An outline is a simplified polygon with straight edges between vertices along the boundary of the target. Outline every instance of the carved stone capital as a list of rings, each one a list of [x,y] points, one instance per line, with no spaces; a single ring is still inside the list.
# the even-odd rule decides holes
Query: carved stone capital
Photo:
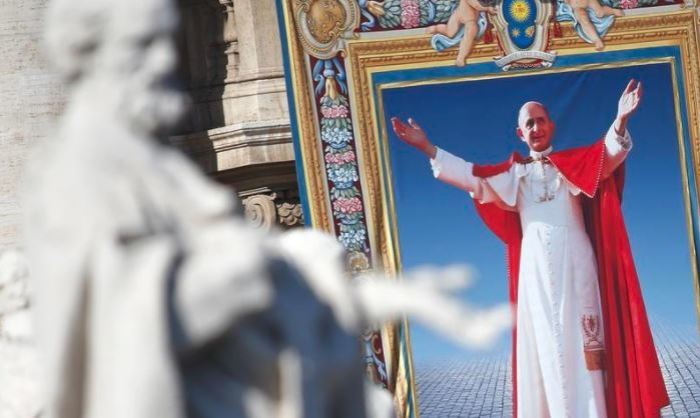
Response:
[[[290,199],[278,198],[278,193],[262,193],[249,196],[242,200],[245,210],[246,218],[256,227],[268,230],[275,225],[285,229],[301,226],[304,224],[303,213],[301,203],[296,199]]]
[[[245,208],[245,214],[247,219],[256,227],[268,230],[276,223],[277,212],[275,202],[276,194],[273,193],[272,195],[260,194],[248,197],[242,201]]]

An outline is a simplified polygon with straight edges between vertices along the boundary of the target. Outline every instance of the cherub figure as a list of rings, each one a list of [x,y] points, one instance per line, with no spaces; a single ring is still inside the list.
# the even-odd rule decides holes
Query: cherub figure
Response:
[[[608,16],[622,17],[624,15],[622,10],[616,9],[609,6],[600,4],[597,0],[564,0],[570,6],[577,21],[581,25],[581,29],[594,45],[595,49],[598,51],[604,50],[604,44],[591,20],[590,20],[587,9],[590,8],[598,18],[602,18]]]
[[[446,24],[439,24],[428,27],[427,32],[433,34],[441,34],[451,38],[455,37],[462,24],[464,27],[464,36],[460,42],[458,55],[455,62],[457,66],[461,67],[466,64],[466,59],[472,49],[478,33],[478,27],[477,22],[480,12],[486,12],[490,14],[496,14],[496,8],[482,5],[478,0],[459,0],[459,4],[455,9]]]

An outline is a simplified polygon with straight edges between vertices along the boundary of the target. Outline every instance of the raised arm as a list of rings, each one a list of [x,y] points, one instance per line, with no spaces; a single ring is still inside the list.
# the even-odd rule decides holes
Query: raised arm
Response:
[[[623,162],[632,146],[631,138],[627,129],[627,123],[629,118],[636,110],[639,106],[643,92],[641,82],[631,79],[621,96],[618,103],[618,109],[616,118],[608,132],[605,139],[606,156],[604,164],[602,176],[605,178],[612,174],[617,167]]]
[[[429,157],[434,176],[443,182],[470,193],[471,197],[482,203],[493,202],[503,209],[515,211],[515,200],[517,192],[518,178],[514,173],[515,164],[508,172],[485,179],[480,178],[473,175],[473,164],[438,148],[430,142],[425,133],[413,119],[409,118],[407,124],[394,117],[391,120],[394,131],[398,137],[402,141],[418,149]],[[494,187],[500,191],[495,191]]]
[[[403,142],[414,147],[425,154],[430,160],[435,177],[444,182],[471,193],[475,193],[480,194],[480,183],[478,179],[472,175],[472,164],[467,162],[462,159],[436,147],[429,139],[421,127],[411,118],[405,123],[395,117],[391,119],[393,129],[399,139]]]
[[[427,155],[429,159],[434,159],[437,153],[437,149],[431,142],[421,127],[411,118],[406,121],[409,123],[405,123],[396,117],[391,118],[392,127],[397,137],[405,143],[417,149]]]

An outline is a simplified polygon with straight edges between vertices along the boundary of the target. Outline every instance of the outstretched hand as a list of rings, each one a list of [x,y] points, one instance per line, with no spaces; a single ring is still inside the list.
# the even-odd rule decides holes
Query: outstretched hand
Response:
[[[392,127],[396,135],[404,142],[418,149],[426,154],[430,158],[435,158],[436,152],[437,151],[435,147],[429,140],[422,128],[411,118],[408,119],[408,124],[395,117],[391,118]]]
[[[631,79],[621,96],[618,103],[618,109],[615,124],[616,131],[623,134],[626,128],[627,119],[638,109],[643,94],[642,83],[633,79]]]

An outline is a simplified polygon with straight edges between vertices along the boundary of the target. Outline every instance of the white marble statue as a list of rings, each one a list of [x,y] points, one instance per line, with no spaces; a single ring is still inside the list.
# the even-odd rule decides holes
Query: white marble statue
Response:
[[[30,310],[31,304],[30,297],[29,270],[24,256],[19,250],[5,250],[0,253],[0,389],[0,418],[35,418],[39,411],[38,374]]]
[[[32,333],[29,329],[13,332],[8,330],[6,322],[8,318],[26,311],[29,305],[28,288],[28,268],[26,264],[26,260],[20,252],[15,250],[0,252],[0,337],[18,337],[22,335],[27,336]]]
[[[342,250],[335,240],[319,233],[302,231],[280,236],[267,235],[244,224],[239,205],[231,192],[209,181],[189,160],[165,144],[164,134],[184,112],[186,102],[170,83],[177,59],[172,37],[178,20],[172,0],[53,0],[46,25],[48,50],[68,84],[70,100],[53,140],[32,161],[25,192],[27,250],[35,287],[36,337],[41,353],[44,390],[43,416],[47,418],[258,417],[343,417],[388,416],[391,407],[387,397],[365,385],[357,336],[369,324],[395,318],[404,311],[465,344],[484,345],[509,326],[510,306],[483,312],[473,311],[447,297],[450,290],[464,275],[461,271],[429,282],[420,277],[413,281],[349,280],[342,268]]]

